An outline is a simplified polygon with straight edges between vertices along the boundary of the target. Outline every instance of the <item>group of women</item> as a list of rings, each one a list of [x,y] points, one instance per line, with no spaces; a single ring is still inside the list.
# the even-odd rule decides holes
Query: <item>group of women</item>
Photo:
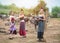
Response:
[[[19,17],[15,19],[14,14],[15,13],[11,12],[10,21],[11,22],[10,25],[11,23],[10,28],[10,34],[17,34],[15,24],[15,20],[20,19],[20,26],[19,31],[19,35],[24,36],[22,37],[26,38],[26,33],[25,26],[24,13],[23,9],[21,9]],[[45,19],[44,11],[45,10],[41,9],[40,10],[36,20],[38,21],[38,26],[37,37],[39,41],[42,41],[44,32],[44,25],[45,21],[44,23]]]
[[[15,34],[13,35],[17,34],[15,23],[15,20],[20,19],[20,24],[19,22],[20,26],[19,29],[20,27],[19,31],[19,35],[24,36],[22,37],[26,37],[26,33],[25,26],[24,13],[23,9],[21,9],[21,11],[19,12],[21,12],[19,16],[20,17],[16,17],[14,16],[14,12],[11,11],[10,14],[10,18],[9,16],[10,22],[10,34]],[[9,38],[12,39],[12,37]]]

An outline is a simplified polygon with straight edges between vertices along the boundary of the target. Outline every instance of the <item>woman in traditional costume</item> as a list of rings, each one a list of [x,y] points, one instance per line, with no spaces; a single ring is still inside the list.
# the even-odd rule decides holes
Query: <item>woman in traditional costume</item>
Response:
[[[19,34],[24,37],[26,37],[26,33],[25,26],[24,14],[23,8],[22,10],[21,8],[21,12],[19,16],[20,20],[20,25]]]
[[[15,19],[14,12],[11,12],[11,14],[9,18],[10,20],[10,34],[13,35],[13,34],[16,35],[17,34],[15,24]],[[12,37],[13,36],[9,37],[12,38]]]
[[[43,40],[44,38],[43,39],[44,32],[45,27],[44,29],[45,26],[44,23],[45,25],[45,18],[44,11],[45,10],[41,9],[38,17],[38,28],[37,37],[39,40],[40,41],[45,41]]]

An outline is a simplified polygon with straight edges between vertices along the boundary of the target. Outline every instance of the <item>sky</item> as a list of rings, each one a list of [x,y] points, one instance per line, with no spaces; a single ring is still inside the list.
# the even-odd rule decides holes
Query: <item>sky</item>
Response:
[[[39,4],[38,0],[0,0],[0,4],[1,3],[4,5],[9,5],[13,3],[16,4],[17,7],[22,7],[29,8],[37,6],[38,2]],[[44,0],[47,5],[46,5],[49,9],[50,12],[51,10],[54,6],[60,6],[60,0]]]

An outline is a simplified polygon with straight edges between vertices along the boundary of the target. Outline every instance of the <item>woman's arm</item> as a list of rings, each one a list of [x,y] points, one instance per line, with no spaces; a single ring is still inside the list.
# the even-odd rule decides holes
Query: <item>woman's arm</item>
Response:
[[[17,18],[21,18],[25,16],[23,15],[19,15],[20,16]]]
[[[43,14],[43,19],[41,20],[46,20],[45,14],[44,16]]]
[[[21,16],[20,14],[17,18],[16,16],[16,19],[20,19],[21,17]]]

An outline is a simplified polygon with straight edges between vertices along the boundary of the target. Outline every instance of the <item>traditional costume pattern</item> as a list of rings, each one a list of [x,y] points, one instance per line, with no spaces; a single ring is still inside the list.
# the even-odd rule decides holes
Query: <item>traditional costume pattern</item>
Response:
[[[44,20],[41,19],[44,19],[42,15],[40,15],[39,18],[40,19],[42,20],[39,20],[38,25],[38,31],[37,35],[38,39],[43,39],[44,29]]]
[[[20,25],[19,34],[22,36],[26,36],[25,24],[24,15],[21,15],[20,21]]]
[[[15,17],[14,16],[10,16],[10,34],[17,34],[15,24]]]

